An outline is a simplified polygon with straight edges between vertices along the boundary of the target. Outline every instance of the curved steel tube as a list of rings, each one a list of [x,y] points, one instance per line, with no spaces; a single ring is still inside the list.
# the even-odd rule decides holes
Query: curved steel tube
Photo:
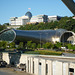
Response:
[[[58,30],[15,30],[15,29],[8,29],[1,32],[0,32],[0,40],[9,41],[13,42],[14,40],[15,42],[26,42],[32,40],[34,42],[38,43],[41,42],[41,43],[45,43],[45,42],[52,42],[55,43],[57,41],[57,42],[67,42],[67,39],[72,36],[74,36],[74,33],[73,32],[70,32],[64,29],[58,29]],[[67,38],[66,41],[62,41],[63,40],[63,35]],[[7,35],[7,37],[5,37],[5,38],[4,37],[2,38],[2,36]],[[73,35],[67,36],[70,33]],[[11,33],[8,35],[9,32]],[[65,33],[68,33],[65,35]],[[9,35],[11,35],[10,37]],[[9,37],[7,38],[7,37]],[[11,38],[12,37],[12,38]],[[4,38],[4,39],[3,38]]]

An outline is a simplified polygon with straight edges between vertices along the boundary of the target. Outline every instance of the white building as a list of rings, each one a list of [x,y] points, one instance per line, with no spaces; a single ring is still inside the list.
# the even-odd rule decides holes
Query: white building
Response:
[[[11,17],[10,20],[10,26],[6,27],[9,28],[18,28],[22,25],[30,24],[34,24],[42,22],[47,22],[56,21],[60,20],[61,17],[57,16],[52,16],[42,15],[32,16],[32,13],[28,11],[24,16],[18,17]]]
[[[32,23],[36,23],[36,22],[40,23],[41,22],[48,22],[48,16],[46,15],[36,15],[38,16],[33,16],[30,21]]]
[[[48,16],[48,22],[54,21],[58,21],[62,18],[59,16]]]
[[[26,23],[30,21],[28,16],[23,16],[21,17],[14,17],[10,18],[10,24],[13,25],[25,25]]]
[[[20,17],[11,17],[10,20],[10,25],[26,25],[27,22],[30,22],[30,20],[32,16],[31,12],[28,11],[24,16]]]

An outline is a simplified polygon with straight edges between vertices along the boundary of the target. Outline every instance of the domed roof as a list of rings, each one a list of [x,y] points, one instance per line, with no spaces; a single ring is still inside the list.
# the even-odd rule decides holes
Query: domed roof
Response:
[[[58,33],[58,35],[61,35],[68,30],[64,29],[58,29],[57,28],[56,33]]]
[[[30,18],[32,17],[32,13],[29,11],[24,15],[27,16]]]
[[[64,29],[57,29],[56,31],[60,32],[64,32],[68,30]]]

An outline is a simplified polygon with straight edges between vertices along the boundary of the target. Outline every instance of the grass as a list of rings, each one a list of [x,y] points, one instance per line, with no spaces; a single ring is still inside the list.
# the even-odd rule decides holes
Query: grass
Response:
[[[29,54],[35,54],[48,55],[62,55],[62,52],[58,51],[48,50],[37,50],[33,51],[28,51],[24,53]]]

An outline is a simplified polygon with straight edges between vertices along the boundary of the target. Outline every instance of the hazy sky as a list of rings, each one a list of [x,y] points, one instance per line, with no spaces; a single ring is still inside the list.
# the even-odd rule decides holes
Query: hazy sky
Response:
[[[32,12],[32,15],[36,15],[45,14],[51,16],[55,15],[64,16],[73,16],[73,15],[70,11],[64,4],[61,0],[0,0],[0,24],[6,23],[9,22],[10,17],[20,17],[24,15],[25,15],[25,14],[28,10],[28,8],[32,8],[31,9],[30,11]]]

